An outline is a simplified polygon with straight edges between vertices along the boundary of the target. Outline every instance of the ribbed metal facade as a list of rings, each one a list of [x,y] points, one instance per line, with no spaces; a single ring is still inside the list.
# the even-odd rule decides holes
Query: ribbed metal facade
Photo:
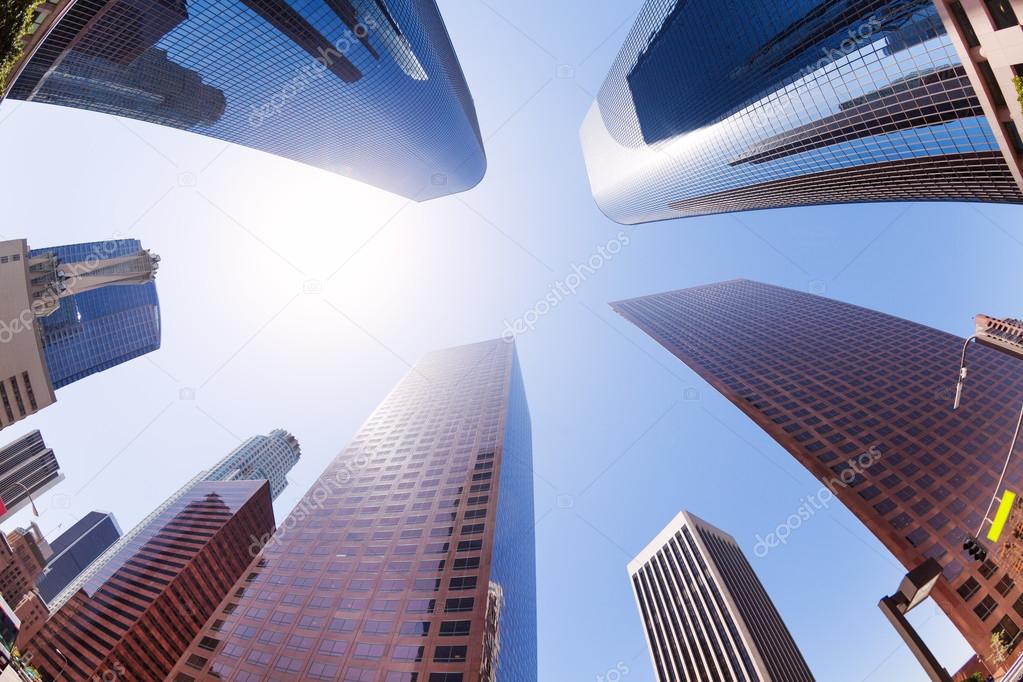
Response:
[[[498,340],[431,353],[419,361],[379,407],[276,532],[252,547],[257,554],[250,578],[238,583],[179,662],[172,678],[178,682],[217,678],[241,682],[258,680],[372,682],[535,682],[537,678],[532,462],[528,411],[513,344]]]
[[[813,676],[762,584],[733,538],[691,514],[682,512],[630,566],[629,570],[659,682],[813,682]]]
[[[931,595],[976,651],[988,651],[993,632],[1003,632],[1016,648],[1023,619],[1023,593],[1013,577],[992,560],[979,565],[961,549],[964,538],[978,529],[1002,467],[1023,398],[1023,362],[982,346],[971,351],[970,376],[961,408],[952,410],[963,338],[889,315],[818,296],[751,281],[737,280],[617,302],[612,306],[693,369],[759,425],[841,500],[909,571],[932,556],[944,566],[944,574]],[[1023,483],[1023,464],[1017,459],[1008,471],[1005,486],[1018,491]]]
[[[12,511],[28,503],[28,499],[31,494],[36,494],[62,480],[59,464],[52,449],[47,447],[40,432],[35,430],[0,449],[0,499],[7,508]]]

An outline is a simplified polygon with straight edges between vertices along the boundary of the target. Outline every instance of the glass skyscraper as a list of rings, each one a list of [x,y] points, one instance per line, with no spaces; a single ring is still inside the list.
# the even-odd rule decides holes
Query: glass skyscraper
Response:
[[[177,682],[216,678],[241,682],[267,679],[360,682],[535,682],[537,678],[533,483],[530,420],[514,345],[501,339],[432,353],[422,358],[380,406],[272,536],[253,539],[254,563],[212,616],[171,674]]]
[[[46,366],[54,389],[60,388],[90,375],[159,349],[161,338],[159,302],[154,281],[141,284],[111,285],[60,298],[59,308],[50,315],[37,318],[41,333]],[[140,242],[131,238],[104,242],[84,243],[31,250],[32,257],[54,254],[61,264],[84,264],[86,268],[90,262],[134,255],[143,250]]]
[[[1001,147],[933,0],[648,0],[587,116],[581,134],[592,190],[601,210],[618,222],[633,223],[713,213],[809,204],[902,200],[947,200],[1023,202],[1023,193],[1004,154],[1023,155]]]
[[[37,45],[17,73],[8,97],[82,108],[192,131],[275,154],[343,174],[419,201],[468,189],[482,178],[487,164],[472,98],[434,0],[189,0],[76,0]]]
[[[1015,652],[1023,636],[1023,589],[994,555],[978,564],[962,550],[964,538],[977,531],[996,484],[1017,420],[1023,382],[1023,362],[984,346],[970,351],[970,377],[960,409],[952,409],[963,338],[906,320],[822,297],[745,280],[737,280],[617,302],[612,306],[689,366],[769,434],[855,514],[908,570],[933,557],[945,572],[931,594],[976,652],[989,652],[993,633],[1002,633]],[[1018,491],[1023,481],[1023,464],[1017,458],[1007,472],[1005,486]]]
[[[277,428],[267,436],[259,435],[248,439],[203,476],[203,480],[211,481],[220,480],[253,480],[264,479],[270,482],[271,495],[275,500],[288,484],[286,474],[299,462],[301,450],[297,439],[286,431]]]

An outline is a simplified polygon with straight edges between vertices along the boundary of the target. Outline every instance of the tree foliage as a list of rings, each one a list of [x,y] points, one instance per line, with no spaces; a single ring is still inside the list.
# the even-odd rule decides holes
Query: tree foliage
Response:
[[[6,82],[11,70],[21,54],[23,38],[31,25],[34,10],[41,0],[0,0],[0,93],[6,86]]]

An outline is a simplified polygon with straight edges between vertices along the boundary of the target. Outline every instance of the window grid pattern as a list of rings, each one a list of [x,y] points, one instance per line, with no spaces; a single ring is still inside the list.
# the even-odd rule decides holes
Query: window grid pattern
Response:
[[[201,680],[214,668],[224,680],[264,679],[281,680],[329,679],[374,682],[536,682],[535,589],[533,542],[532,469],[525,398],[513,345],[497,340],[426,355],[378,408],[267,543],[250,570],[211,618],[188,652],[209,660],[208,670],[189,668],[186,655],[175,670]]]
[[[161,341],[160,310],[155,282],[135,285],[109,286],[61,298],[59,307],[53,314],[38,319],[42,337],[45,362],[54,389],[58,389],[86,377],[159,349]],[[131,255],[142,250],[141,243],[133,238],[103,242],[73,244],[32,250],[31,257],[54,253],[63,263],[80,263]]]
[[[878,312],[800,292],[744,280],[739,280],[614,303],[614,308],[677,356],[741,409],[837,495],[909,570],[931,556],[944,565],[944,577],[932,595],[973,647],[979,650],[990,643],[991,631],[973,611],[975,603],[989,596],[995,603],[993,623],[1010,614],[1020,590],[1014,585],[1003,585],[1004,595],[995,590],[1003,574],[992,561],[981,567],[962,552],[962,539],[978,527],[1004,460],[1023,395],[1023,363],[983,346],[972,351],[971,376],[961,408],[951,409],[963,338]],[[1023,463],[1014,463],[1007,475],[1007,487],[1023,484]],[[844,480],[843,472],[857,464],[866,464]]]
[[[78,0],[39,46],[12,87],[9,97],[92,110],[182,129],[258,149],[358,179],[408,197],[423,200],[467,189],[482,179],[486,162],[475,110],[459,64],[435,3],[395,0],[189,0],[115,0]]]
[[[750,0],[648,0],[600,92],[582,132],[594,193],[604,212],[621,222],[632,223],[720,212],[806,204],[896,200],[971,200],[1023,202],[1022,197],[955,49],[931,0],[857,0],[853,2]],[[841,191],[830,193],[837,177]]]
[[[264,534],[273,528],[273,513],[266,483],[261,481],[200,483],[164,511],[155,522],[121,551],[117,559],[55,612],[31,642],[32,663],[49,678],[87,679],[115,676],[130,679],[166,679],[181,654],[251,559],[247,550],[252,537]]]

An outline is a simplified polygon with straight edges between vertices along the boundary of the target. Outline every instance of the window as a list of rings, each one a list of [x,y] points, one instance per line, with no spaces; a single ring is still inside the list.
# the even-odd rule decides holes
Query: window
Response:
[[[480,557],[472,557],[470,558],[460,558],[455,560],[453,566],[454,570],[467,570],[478,569],[480,566]]]
[[[1005,596],[1014,588],[1014,581],[1009,574],[1004,575],[996,586],[996,590],[1000,595]]]
[[[455,646],[437,646],[435,651],[434,662],[465,662],[467,654],[467,647],[464,645],[459,645]]]
[[[340,640],[322,640],[318,649],[318,653],[329,656],[343,656],[347,651],[349,646],[348,642]]]
[[[428,682],[463,682],[463,673],[431,673]]]
[[[459,577],[451,578],[449,585],[449,589],[454,591],[465,590],[471,590],[477,587],[477,576],[466,576],[464,577]]]
[[[957,590],[957,592],[964,601],[969,601],[979,590],[980,586],[977,580],[971,577],[970,576]]]
[[[186,665],[193,668],[200,670],[204,668],[208,661],[209,660],[199,655],[193,654],[186,660]]]
[[[1005,29],[1021,25],[1010,3],[1010,0],[983,0],[986,6],[993,22],[997,30]]]
[[[982,621],[987,619],[996,607],[996,602],[989,594],[974,608],[974,612]]]
[[[998,570],[998,566],[989,559],[980,566],[978,572],[986,579],[990,579]]]
[[[204,635],[200,641],[198,646],[203,649],[210,651],[214,651],[219,644],[220,644],[220,640],[210,637]]]
[[[335,680],[338,675],[339,669],[337,665],[325,663],[313,662],[310,667],[308,673],[311,679],[331,680]]]
[[[396,661],[418,662],[423,660],[424,650],[424,646],[417,646],[399,645],[394,648],[392,659]]]
[[[445,612],[448,613],[471,612],[474,607],[474,598],[470,597],[465,597],[461,598],[451,598],[446,600],[445,607]]]
[[[471,621],[465,620],[459,621],[446,621],[441,623],[440,632],[440,636],[466,636],[470,634]]]
[[[999,83],[988,61],[978,61],[977,66],[978,70],[984,81],[987,89],[995,104],[1003,107],[1007,105]]]

